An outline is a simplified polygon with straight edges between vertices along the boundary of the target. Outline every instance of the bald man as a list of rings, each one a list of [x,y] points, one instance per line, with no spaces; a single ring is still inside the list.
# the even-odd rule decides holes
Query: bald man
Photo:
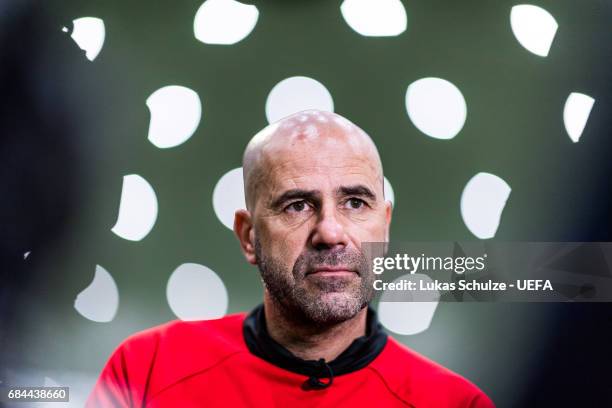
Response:
[[[246,208],[235,212],[234,230],[246,260],[258,268],[263,282],[263,303],[247,314],[241,313],[214,320],[189,322],[174,321],[131,336],[116,349],[104,369],[88,401],[88,406],[205,407],[327,407],[348,406],[493,408],[491,400],[472,383],[400,344],[384,332],[369,304],[373,296],[373,275],[361,250],[361,242],[388,242],[392,205],[384,199],[382,164],[375,145],[365,132],[345,118],[329,112],[305,111],[288,117],[263,129],[248,144],[243,159]]]

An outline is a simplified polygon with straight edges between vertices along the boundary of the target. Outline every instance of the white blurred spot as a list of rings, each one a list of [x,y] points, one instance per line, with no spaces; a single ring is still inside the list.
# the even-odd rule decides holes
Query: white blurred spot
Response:
[[[185,263],[175,269],[168,281],[166,293],[169,306],[177,317],[183,320],[195,320],[212,319],[221,317],[226,314],[228,303],[228,298],[227,291],[222,281],[215,272],[203,265],[192,263]]]
[[[25,252],[23,256],[24,260],[27,259],[31,252],[32,251],[28,251],[26,252]]]
[[[405,101],[408,115],[413,124],[422,132],[431,137],[439,139],[452,139],[462,130],[467,114],[467,108],[465,100],[459,89],[449,81],[440,78],[428,77],[417,80],[408,86]]]
[[[578,142],[581,136],[586,124],[595,101],[593,98],[585,94],[573,92],[568,97],[564,106],[563,117],[565,128],[569,136],[573,142]]]
[[[207,44],[216,44],[229,45],[237,43],[249,35],[254,28],[257,22],[259,13],[256,6],[244,4],[233,0],[207,0],[200,7],[195,15],[194,24],[194,35],[200,41]]]
[[[348,25],[356,32],[364,36],[398,36],[406,30],[407,24],[407,18],[406,11],[401,1],[397,0],[344,0],[340,8],[343,17]]]
[[[67,27],[63,26],[62,29],[62,31],[67,33],[68,31],[69,33],[69,29]]]
[[[197,93],[189,88],[175,85],[163,87],[155,91],[147,98],[146,102],[151,114],[151,118],[149,126],[148,139],[152,143],[157,147],[162,148],[168,148],[177,146],[183,143],[191,137],[199,125],[201,116],[201,103]]]
[[[314,109],[333,112],[334,108],[333,100],[331,95],[324,85],[314,79],[302,76],[295,76],[284,79],[274,86],[267,97],[265,109],[267,119],[269,123],[275,122],[289,115],[305,110]]]
[[[547,11],[540,7],[527,4],[513,6],[510,15],[510,22],[513,33],[520,44],[529,51],[539,56],[546,57],[548,54],[556,33],[558,25],[553,16]]]
[[[389,181],[385,176],[384,178],[384,182],[383,186],[384,190],[385,200],[390,201],[393,207],[395,207],[395,200],[394,191]]]
[[[405,290],[400,295],[386,291],[382,294],[377,310],[380,322],[384,327],[393,332],[402,335],[414,335],[423,332],[429,328],[438,304],[440,295],[438,291],[409,291]],[[425,283],[432,282],[431,278],[423,274],[406,274],[394,280],[394,282],[398,282],[402,280],[406,280],[418,282],[420,280]],[[397,301],[399,295],[407,301]],[[392,297],[395,301],[389,301]]]
[[[216,215],[223,225],[233,231],[234,217],[235,211],[239,209],[246,209],[244,192],[243,171],[242,166],[229,171],[220,178],[213,191],[213,207]]]
[[[91,62],[95,59],[103,47],[105,36],[105,28],[103,20],[95,17],[84,17],[73,20],[74,29],[71,35],[72,39],[76,42],[79,47],[86,52],[86,56]],[[62,31],[67,32],[67,29]]]
[[[488,239],[494,237],[499,226],[502,213],[511,191],[510,186],[501,178],[493,174],[481,172],[477,174],[468,181],[462,193],[460,207],[463,220],[470,231],[477,237],[481,239]]]
[[[111,322],[115,316],[118,309],[119,301],[119,296],[117,287],[115,282],[111,275],[102,267],[98,265],[96,267],[94,278],[88,287],[78,294],[75,300],[74,307],[81,315],[90,320],[97,322]]]
[[[154,191],[150,184],[143,178],[136,174],[124,176],[118,216],[116,223],[112,230],[117,235],[127,240],[138,241],[144,238],[151,230],[156,222],[158,211],[158,205],[156,196]]]

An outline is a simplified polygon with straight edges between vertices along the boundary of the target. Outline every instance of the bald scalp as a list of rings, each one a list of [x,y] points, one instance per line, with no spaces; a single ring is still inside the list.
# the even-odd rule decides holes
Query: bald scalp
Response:
[[[372,139],[359,127],[347,119],[335,113],[315,110],[307,110],[289,116],[269,125],[256,134],[247,145],[243,157],[243,174],[247,209],[252,212],[257,200],[257,192],[266,180],[278,153],[290,149],[300,149],[305,154],[316,154],[316,150],[324,149],[328,145],[332,144],[336,145],[340,144],[366,158],[369,163],[363,163],[374,167],[382,186],[383,180],[383,172],[382,165],[378,151]]]

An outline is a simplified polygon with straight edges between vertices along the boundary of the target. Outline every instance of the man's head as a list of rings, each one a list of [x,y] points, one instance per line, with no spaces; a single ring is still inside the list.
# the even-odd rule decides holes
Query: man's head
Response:
[[[382,165],[375,145],[366,133],[348,120],[333,113],[318,111],[303,111],[270,125],[253,137],[244,152],[243,167],[247,209],[236,211],[234,230],[240,241],[242,250],[250,263],[257,265],[261,273],[266,296],[293,316],[320,325],[337,323],[352,318],[371,300],[373,278],[361,249],[361,242],[387,242],[391,215],[391,204],[384,200]]]

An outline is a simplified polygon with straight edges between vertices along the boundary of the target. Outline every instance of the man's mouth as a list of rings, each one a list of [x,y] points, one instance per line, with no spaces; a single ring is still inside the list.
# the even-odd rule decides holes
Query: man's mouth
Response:
[[[306,274],[306,276],[329,277],[349,277],[360,274],[352,268],[345,266],[340,265],[338,266],[320,266],[315,268]]]

